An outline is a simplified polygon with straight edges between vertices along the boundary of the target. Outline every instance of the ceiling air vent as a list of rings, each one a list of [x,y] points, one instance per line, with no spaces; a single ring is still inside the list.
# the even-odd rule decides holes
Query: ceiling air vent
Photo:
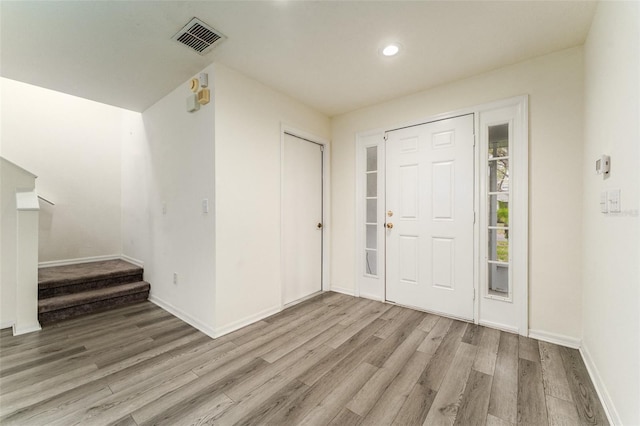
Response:
[[[174,40],[189,47],[201,55],[204,55],[208,53],[216,46],[223,41],[226,37],[216,30],[197,18],[193,18],[190,22],[175,35],[173,37]]]

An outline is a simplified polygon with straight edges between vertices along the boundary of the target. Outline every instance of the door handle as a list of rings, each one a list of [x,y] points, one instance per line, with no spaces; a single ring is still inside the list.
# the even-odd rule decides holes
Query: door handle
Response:
[[[317,226],[317,229],[321,229],[323,227],[322,223],[319,223],[315,226]]]
[[[391,229],[393,228],[393,223],[386,223],[386,228]]]

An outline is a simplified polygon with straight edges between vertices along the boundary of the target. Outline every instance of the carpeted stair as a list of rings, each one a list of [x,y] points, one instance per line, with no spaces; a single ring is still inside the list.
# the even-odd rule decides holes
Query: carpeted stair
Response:
[[[39,268],[38,300],[38,316],[41,324],[47,324],[69,318],[96,312],[103,311],[126,305],[143,301],[148,298],[150,287],[149,283],[143,281],[143,269],[137,266],[122,260],[103,261],[45,268]]]

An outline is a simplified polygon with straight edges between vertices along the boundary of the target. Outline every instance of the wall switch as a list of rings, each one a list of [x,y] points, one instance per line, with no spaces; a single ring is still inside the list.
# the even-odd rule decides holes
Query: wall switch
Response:
[[[173,275],[173,284],[176,285],[178,284],[178,274],[174,272]]]
[[[611,213],[618,213],[621,211],[620,198],[620,190],[618,189],[608,190],[608,211]]]
[[[209,203],[208,199],[203,199],[202,202],[202,212],[204,213],[208,213],[209,211]]]
[[[600,197],[600,209],[601,213],[608,213],[608,196],[607,191],[602,191]]]

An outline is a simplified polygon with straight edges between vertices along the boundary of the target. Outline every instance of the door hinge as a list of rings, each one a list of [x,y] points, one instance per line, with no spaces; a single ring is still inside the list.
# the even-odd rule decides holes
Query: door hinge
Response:
[[[475,225],[476,221],[476,213],[474,210],[473,215],[473,222]]]
[[[474,287],[473,289],[473,298],[474,302],[476,298],[476,291]]]
[[[324,145],[319,145],[320,147],[320,151],[323,152],[325,148]]]

